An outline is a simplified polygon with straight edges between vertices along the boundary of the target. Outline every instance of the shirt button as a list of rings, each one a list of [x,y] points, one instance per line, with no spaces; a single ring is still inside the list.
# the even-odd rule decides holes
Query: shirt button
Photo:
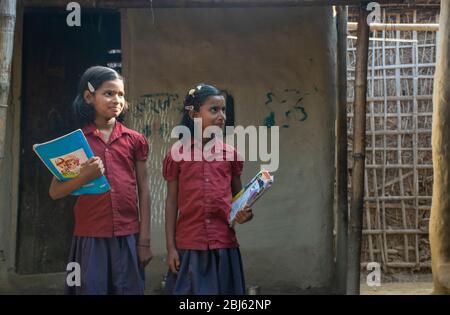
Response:
[[[107,147],[105,150],[105,152],[108,152],[109,151]]]
[[[208,224],[211,222],[209,221],[211,220],[207,219],[204,221]]]
[[[209,180],[210,179],[205,179],[205,183],[206,181],[208,184]]]
[[[114,192],[114,189],[111,189],[111,192]]]

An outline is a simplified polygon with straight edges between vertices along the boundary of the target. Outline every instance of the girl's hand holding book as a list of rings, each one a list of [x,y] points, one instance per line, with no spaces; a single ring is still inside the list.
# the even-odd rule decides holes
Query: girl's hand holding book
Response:
[[[80,172],[79,176],[83,178],[85,183],[88,183],[104,174],[104,166],[102,161],[100,157],[94,156],[81,166]]]
[[[252,208],[251,210],[250,206],[246,205],[243,209],[239,210],[236,215],[235,220],[237,223],[242,224],[251,220],[253,217]]]

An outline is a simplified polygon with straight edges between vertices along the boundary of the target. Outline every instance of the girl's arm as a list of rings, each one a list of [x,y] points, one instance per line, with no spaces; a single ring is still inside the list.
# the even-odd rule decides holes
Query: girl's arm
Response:
[[[139,244],[146,245],[150,245],[150,198],[148,178],[148,173],[145,161],[136,161],[136,173],[138,190],[139,200],[140,219],[139,240]]]
[[[175,234],[177,217],[178,209],[178,181],[174,180],[167,183],[167,192],[165,212],[166,244],[168,255],[167,260],[170,270],[174,273],[178,272],[180,263],[175,241]]]
[[[68,195],[75,190],[88,183],[96,178],[100,176],[104,173],[104,169],[102,161],[99,157],[93,157],[82,166],[82,167],[78,176],[68,181],[63,182],[58,180],[54,177],[52,181],[49,189],[49,193],[50,197],[54,200],[62,198]]]
[[[144,267],[149,263],[153,256],[150,247],[150,230],[151,206],[149,189],[148,174],[146,163],[146,161],[136,161],[136,173],[138,190],[139,200],[140,222],[139,232],[138,249],[138,254],[140,261],[141,265]]]

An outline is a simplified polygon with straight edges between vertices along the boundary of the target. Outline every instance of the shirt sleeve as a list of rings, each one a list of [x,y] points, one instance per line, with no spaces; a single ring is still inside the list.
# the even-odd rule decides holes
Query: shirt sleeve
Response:
[[[178,179],[179,167],[179,163],[173,160],[171,153],[171,151],[169,151],[166,155],[163,162],[163,176],[166,181],[170,182]]]
[[[149,145],[147,140],[144,135],[139,135],[137,138],[136,142],[135,151],[135,160],[140,161],[146,161],[148,158],[149,149]]]

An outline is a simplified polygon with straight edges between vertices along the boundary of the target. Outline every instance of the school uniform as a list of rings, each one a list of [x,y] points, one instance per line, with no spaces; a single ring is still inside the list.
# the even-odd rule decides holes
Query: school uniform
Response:
[[[147,140],[143,135],[125,127],[121,122],[116,122],[108,142],[103,141],[99,130],[93,123],[85,126],[82,130],[95,156],[99,156],[103,162],[105,170],[104,174],[109,182],[111,188],[108,192],[101,194],[79,196],[74,207],[75,227],[70,253],[69,262],[79,262],[81,269],[81,286],[66,286],[66,294],[144,294],[144,271],[139,265],[136,245],[138,240],[139,226],[138,197],[135,167],[136,161],[147,161],[149,148]]]
[[[217,144],[210,151],[210,157],[223,156],[222,161],[212,160],[208,157],[199,161],[193,160],[195,155],[202,154],[201,147],[194,141],[190,141],[191,154],[191,161],[182,160],[181,155],[186,154],[181,148],[173,157],[170,150],[163,161],[163,176],[168,182],[178,180],[178,214],[175,239],[176,245],[180,258],[180,269],[177,276],[169,271],[166,286],[168,294],[245,294],[245,284],[241,257],[234,229],[229,227],[228,218],[231,208],[231,183],[232,177],[242,175],[243,161],[237,161],[237,154],[234,148],[217,139]],[[226,156],[233,156],[233,161],[227,161]]]

